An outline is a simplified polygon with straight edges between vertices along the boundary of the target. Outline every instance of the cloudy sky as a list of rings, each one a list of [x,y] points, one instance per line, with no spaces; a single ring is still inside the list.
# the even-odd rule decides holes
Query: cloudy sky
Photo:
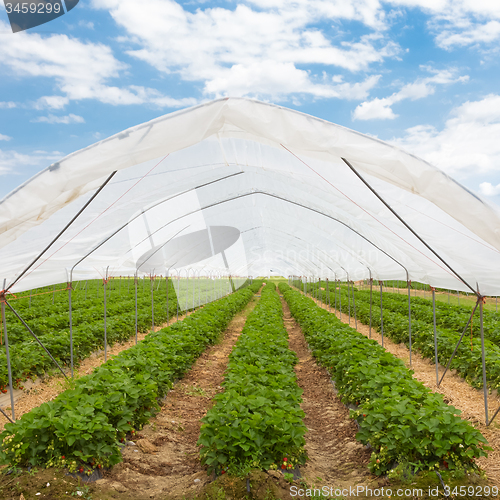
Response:
[[[3,3],[0,10],[0,199],[39,170],[70,153],[131,126],[179,109],[222,96],[245,96],[272,102],[308,113],[393,143],[431,162],[492,203],[500,206],[500,93],[498,64],[500,48],[500,0],[196,0],[186,1],[160,0],[82,0],[71,12],[47,24],[13,35]]]

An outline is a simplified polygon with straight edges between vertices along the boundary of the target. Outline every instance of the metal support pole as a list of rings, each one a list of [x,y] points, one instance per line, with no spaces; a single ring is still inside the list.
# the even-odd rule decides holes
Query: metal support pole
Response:
[[[327,277],[326,280],[326,295],[328,302],[329,312],[331,312],[331,303],[329,291],[329,281]]]
[[[408,278],[408,274],[407,276],[408,298],[408,302],[409,324],[409,338],[410,356],[409,361],[410,359],[410,368],[412,364],[412,338],[411,317],[411,292],[410,290],[411,286],[411,282]]]
[[[355,321],[355,328],[357,331],[357,321],[356,308],[355,304],[354,287],[354,282],[352,282],[352,293],[353,305]]]
[[[460,307],[460,294],[458,290],[457,289],[457,294],[458,304]]]
[[[459,340],[448,362],[444,372],[439,382],[438,386],[441,384],[443,379],[449,368],[454,357],[463,338],[465,334],[477,308],[479,304],[479,301],[476,301],[476,303],[468,320]]]
[[[0,297],[1,307],[1,311],[4,334],[7,362],[8,371],[9,389],[10,393],[11,405],[12,420],[15,420],[15,413],[14,402],[13,387],[11,365],[10,354],[8,338],[7,329],[5,310],[6,298],[4,293]],[[3,289],[5,289],[6,284],[6,280],[4,280]]]
[[[488,410],[488,402],[487,398],[488,392],[486,375],[485,354],[484,336],[483,319],[483,305],[484,301],[482,296],[479,300],[480,316],[480,330],[481,340],[482,362],[482,367],[483,389],[484,401],[485,415],[485,419],[486,425],[489,425]]]
[[[52,304],[56,303],[55,302],[55,283],[53,286],[53,291]]]
[[[439,382],[439,377],[438,356],[437,338],[436,323],[436,319],[435,298],[435,290],[436,289],[432,288],[433,311],[433,321],[434,339],[435,357],[436,379],[436,383],[438,386]]]
[[[379,281],[380,287],[380,306],[381,326],[381,333],[382,347],[384,347],[384,341],[383,322],[383,300],[382,295],[383,289],[382,291],[383,283],[382,281]]]
[[[105,280],[103,280],[104,288],[104,362],[108,361],[107,360],[107,296],[106,292],[107,284],[107,274]]]
[[[135,334],[136,346],[138,342],[138,301],[137,292],[138,280],[137,275],[134,276],[135,294]]]
[[[337,309],[337,280],[335,277],[335,282],[334,299],[334,311],[338,310]]]
[[[339,308],[340,315],[339,317],[341,321],[342,319],[342,312],[341,295],[341,283],[339,279]]]
[[[180,287],[179,277],[179,273],[178,272],[177,279],[177,286],[178,284],[177,291],[177,308],[176,317],[176,321],[178,321],[179,315],[179,303],[180,299],[179,295]]]
[[[66,379],[68,378],[60,366],[47,349],[34,333],[26,323],[8,301],[3,302],[5,303],[14,314],[21,322],[23,325],[45,351]],[[6,328],[5,326],[5,330],[6,332]]]
[[[186,280],[186,309],[185,307],[186,313],[186,317],[188,313],[188,308],[189,290],[188,286],[189,284],[189,275],[188,271],[185,272],[187,273]]]
[[[167,270],[166,277],[166,294],[167,312],[167,328],[169,325],[169,301],[168,297],[169,289],[169,270]]]
[[[370,316],[369,333],[369,337],[371,340],[372,321],[372,292],[373,278],[370,278]]]
[[[86,281],[85,292],[85,300],[87,300],[87,294],[88,284],[88,280]]]
[[[14,421],[3,411],[4,410],[0,408],[0,412],[12,423],[14,423]]]
[[[349,277],[348,277],[347,281],[348,291],[347,289],[348,301],[348,307],[349,323],[349,327],[351,323],[351,316],[350,299],[350,286]]]
[[[151,294],[151,300],[152,320],[152,330],[150,331],[154,332],[154,278],[151,274],[150,276]]]
[[[68,289],[69,311],[69,315],[70,337],[70,362],[71,374],[71,378],[74,378],[74,362],[73,341],[73,337],[72,314],[72,284],[70,281],[68,284]]]

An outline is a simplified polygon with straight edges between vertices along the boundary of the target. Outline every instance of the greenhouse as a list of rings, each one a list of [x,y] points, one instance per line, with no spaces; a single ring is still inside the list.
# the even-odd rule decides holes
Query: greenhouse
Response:
[[[147,310],[154,344],[155,324],[169,322],[185,312],[187,321],[199,315],[243,307],[262,286],[262,277],[279,276],[287,278],[278,287],[321,366],[327,367],[338,389],[359,411],[361,441],[382,450],[380,443],[369,440],[369,411],[381,411],[360,388],[356,395],[344,387],[347,367],[340,353],[350,345],[354,352],[368,341],[362,356],[384,359],[384,334],[408,346],[410,368],[414,348],[434,363],[438,388],[445,375],[439,364],[458,371],[484,395],[484,420],[488,427],[499,411],[488,409],[488,391],[499,387],[500,321],[496,311],[484,309],[484,302],[500,295],[500,212],[437,168],[389,144],[338,125],[279,106],[243,98],[222,98],[140,124],[74,153],[49,166],[0,201],[0,296],[10,397],[12,416],[2,409],[5,418],[15,421],[14,380],[8,334],[15,322],[15,335],[25,328],[32,346],[66,377],[72,377],[78,348],[74,332],[93,284],[102,282],[101,296],[95,302],[96,311],[104,302],[104,353],[107,357],[106,301],[112,293],[124,302],[120,314],[129,313],[136,344],[140,309]],[[65,301],[69,319],[67,330],[70,354],[53,353],[32,325],[38,293],[53,303],[56,286]],[[255,311],[264,311],[269,325],[251,312],[247,321],[266,332],[278,352],[283,346],[280,296],[267,283]],[[217,474],[224,473],[225,461],[242,459],[217,455],[213,450],[217,411],[225,412],[220,398],[204,419],[200,441],[203,464]],[[340,342],[344,329],[331,339],[330,351],[323,346],[331,328],[338,328],[336,314],[356,329],[359,322],[369,327],[368,339]],[[445,326],[439,314],[448,315],[444,302],[436,302],[437,289],[474,297],[470,312],[456,308]],[[259,349],[260,340],[251,340],[231,357],[226,392],[241,390],[237,355],[245,362],[246,349]],[[108,450],[90,450],[80,462],[110,466],[118,461],[112,438]],[[381,374],[406,380],[398,363],[386,360],[377,365]],[[371,471],[384,474],[402,448],[396,449],[384,468],[376,469],[383,452],[375,456]],[[432,303],[412,295],[412,282],[425,286]],[[21,465],[38,463],[35,455],[44,453],[41,447],[23,454]],[[297,469],[305,460],[301,444],[289,452]],[[387,301],[382,289],[384,282],[397,283],[398,293]],[[408,394],[428,394],[408,374]],[[284,353],[277,370],[293,372],[293,364]],[[167,394],[171,384],[158,375],[158,395]],[[262,456],[260,464],[265,470],[275,465],[271,454]],[[435,456],[441,458],[453,448],[436,444]],[[373,347],[375,331],[381,332],[381,352]],[[469,456],[479,458],[483,452],[473,444]],[[307,320],[304,315],[309,308],[319,309]],[[303,443],[299,423],[295,442]],[[434,411],[447,415],[447,404]],[[120,437],[131,430],[125,425],[119,432]],[[300,410],[289,410],[300,421]],[[74,444],[65,444],[68,457]],[[470,443],[483,442],[475,435]],[[136,424],[146,425],[146,416]],[[219,439],[230,443],[230,435]]]

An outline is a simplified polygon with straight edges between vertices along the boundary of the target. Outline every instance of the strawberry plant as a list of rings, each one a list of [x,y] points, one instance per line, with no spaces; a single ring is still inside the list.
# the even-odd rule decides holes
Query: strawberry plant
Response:
[[[474,459],[486,455],[486,441],[480,432],[459,417],[460,411],[444,403],[441,395],[433,393],[421,383],[411,377],[413,372],[406,368],[403,362],[386,351],[374,340],[366,337],[342,322],[334,315],[319,307],[311,300],[283,283],[280,287],[293,315],[301,326],[316,359],[328,369],[344,403],[356,404],[358,408],[350,413],[357,420],[360,427],[357,437],[362,443],[371,445],[373,452],[369,467],[377,475],[385,473],[399,460],[405,459],[420,468],[433,469],[445,460],[450,468],[475,468]]]
[[[244,307],[261,284],[256,282],[251,286],[240,290],[206,306],[183,320],[169,327],[149,335],[146,339],[103,364],[92,373],[77,380],[74,389],[65,391],[54,400],[32,410],[13,423],[5,424],[5,430],[0,435],[0,463],[23,465],[67,466],[71,472],[80,467],[89,467],[93,460],[95,466],[108,466],[118,463],[121,459],[119,443],[134,428],[141,428],[158,409],[157,399],[166,394],[175,379],[180,378],[207,346],[215,341],[235,314]]]
[[[282,463],[290,465],[304,463],[306,458],[304,450],[306,428],[303,422],[304,414],[300,407],[302,390],[298,387],[294,368],[298,357],[288,349],[287,332],[283,325],[282,306],[273,284],[268,284],[262,291],[261,298],[254,310],[248,317],[244,328],[230,357],[224,383],[224,392],[215,397],[216,403],[203,419],[199,442],[202,462],[208,466],[208,471],[224,472],[227,466],[232,473],[242,468],[255,469],[269,469],[273,464]]]
[[[407,298],[392,294],[385,294],[384,299],[383,317],[384,327],[384,334],[396,343],[404,343],[409,347],[409,334],[408,307]],[[482,388],[481,347],[480,337],[476,335],[472,341],[467,337],[463,339],[450,366],[454,369],[472,386],[478,388]],[[434,334],[432,308],[427,304],[415,304],[412,296],[412,347],[424,357],[434,360]],[[460,332],[443,327],[437,327],[438,361],[446,366],[460,337],[461,331],[466,325],[470,312],[462,314],[459,318],[453,321],[443,311],[450,307],[458,308],[441,303],[436,315],[437,324],[453,324]],[[487,380],[488,386],[492,389],[500,389],[500,348],[492,341],[485,337],[485,351]],[[357,319],[367,325],[370,321],[369,292],[356,292],[356,309]],[[375,330],[381,332],[381,322],[379,310],[374,297],[374,307],[372,313],[372,325]],[[348,309],[347,292],[342,289],[342,313],[347,315]],[[327,299],[327,291],[320,291],[323,299]],[[490,333],[494,331],[494,327],[487,328]],[[330,300],[333,300],[333,292],[330,292]],[[424,299],[417,299],[421,302],[429,302]],[[490,319],[495,314],[490,313]],[[477,326],[477,321],[472,324]],[[443,313],[444,319],[440,318]]]

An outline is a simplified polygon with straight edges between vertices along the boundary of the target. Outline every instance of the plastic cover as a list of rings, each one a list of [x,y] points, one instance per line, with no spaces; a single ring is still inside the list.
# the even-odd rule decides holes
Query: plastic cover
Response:
[[[109,276],[134,275],[220,276],[303,275],[334,279],[410,279],[445,288],[470,290],[466,283],[483,294],[500,295],[500,212],[432,165],[391,145],[323,120],[288,109],[248,99],[225,98],[173,113],[134,127],[74,153],[47,168],[0,201],[0,286],[5,278],[8,287],[46,247],[50,247],[10,290],[16,292],[56,283]],[[347,159],[361,176],[432,249],[416,238],[355,174],[341,158]],[[114,176],[54,244],[50,244],[113,172]]]

